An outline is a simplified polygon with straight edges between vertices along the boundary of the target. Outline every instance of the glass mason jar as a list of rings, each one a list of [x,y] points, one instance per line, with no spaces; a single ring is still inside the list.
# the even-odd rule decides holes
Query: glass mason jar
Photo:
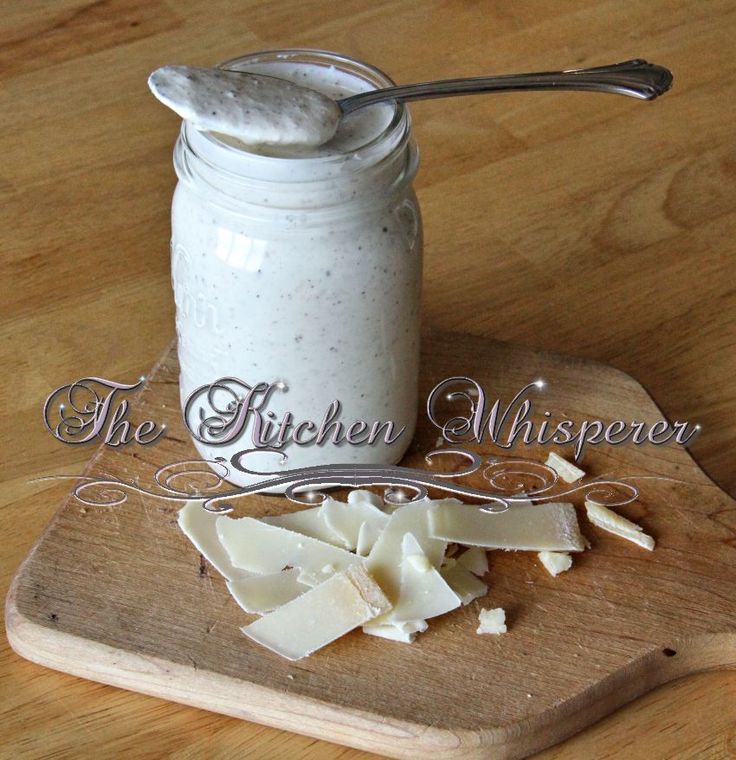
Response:
[[[175,148],[174,163],[179,180],[172,205],[172,280],[175,298],[181,399],[194,444],[204,459],[228,459],[229,481],[244,487],[265,479],[241,470],[276,471],[323,464],[390,464],[398,462],[410,443],[416,423],[422,266],[422,232],[419,208],[411,184],[419,161],[408,112],[402,104],[370,106],[345,118],[334,140],[319,149],[247,149],[231,137],[198,131],[185,121]],[[261,53],[228,61],[223,67],[285,77],[337,96],[394,84],[383,72],[361,62],[323,51],[289,50]],[[258,461],[236,455],[263,445],[287,455]],[[222,378],[228,378],[209,395],[201,391]]]

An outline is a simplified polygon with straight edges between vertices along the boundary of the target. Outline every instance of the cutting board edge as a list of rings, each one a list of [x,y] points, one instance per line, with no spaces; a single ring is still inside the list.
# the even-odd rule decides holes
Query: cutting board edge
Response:
[[[687,641],[669,642],[677,651],[677,657],[667,656],[661,646],[653,646],[647,653],[568,701],[525,721],[498,727],[454,730],[412,723],[356,709],[345,708],[301,695],[294,695],[213,672],[201,671],[154,656],[140,656],[36,622],[23,614],[16,605],[16,590],[23,580],[25,562],[14,577],[6,599],[5,618],[7,640],[15,653],[33,663],[81,678],[257,723],[395,758],[414,760],[432,755],[441,758],[471,760],[518,760],[561,742],[636,699],[673,680],[711,670],[736,669],[736,631],[702,634]],[[232,706],[239,704],[252,704],[252,711]],[[188,681],[190,687],[182,691],[182,683]],[[725,661],[724,652],[731,652]],[[143,673],[144,680],[135,680]]]

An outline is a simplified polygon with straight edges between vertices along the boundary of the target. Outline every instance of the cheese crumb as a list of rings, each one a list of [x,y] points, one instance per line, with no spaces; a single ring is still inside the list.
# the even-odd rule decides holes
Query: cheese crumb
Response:
[[[618,514],[610,509],[586,499],[585,504],[588,518],[594,525],[634,543],[650,551],[654,549],[655,540],[643,531],[642,527]]]
[[[545,464],[553,469],[564,482],[571,484],[581,479],[586,475],[585,471],[573,464],[567,461],[554,452],[550,452]]]
[[[492,609],[481,609],[479,615],[479,626],[476,632],[478,634],[501,634],[507,632],[507,627],[505,621],[505,612],[503,608],[496,608]]]
[[[543,551],[538,553],[538,557],[544,567],[552,576],[556,576],[562,572],[569,570],[572,565],[572,558],[568,552],[561,552]]]

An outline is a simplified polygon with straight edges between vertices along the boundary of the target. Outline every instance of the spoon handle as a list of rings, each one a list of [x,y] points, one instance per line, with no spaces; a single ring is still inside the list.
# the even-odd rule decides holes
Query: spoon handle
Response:
[[[600,67],[552,72],[546,72],[452,79],[391,87],[359,93],[337,101],[343,115],[362,107],[387,100],[404,101],[488,92],[507,91],[573,90],[606,92],[625,95],[647,100],[651,100],[667,91],[672,84],[673,76],[667,68],[639,59]]]

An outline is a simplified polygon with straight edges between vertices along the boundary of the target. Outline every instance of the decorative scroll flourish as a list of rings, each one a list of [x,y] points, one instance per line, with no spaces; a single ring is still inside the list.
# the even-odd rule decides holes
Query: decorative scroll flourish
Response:
[[[484,459],[476,453],[460,448],[445,448],[431,451],[424,456],[430,467],[441,458],[458,457],[465,460],[465,465],[450,471],[434,471],[398,466],[336,464],[265,471],[246,466],[245,461],[257,454],[277,456],[278,466],[283,467],[288,461],[287,455],[275,449],[250,449],[239,453],[228,462],[222,457],[206,460],[187,460],[166,465],[155,472],[153,486],[149,488],[115,478],[99,479],[83,477],[73,490],[73,495],[85,505],[113,507],[125,503],[130,492],[174,502],[198,501],[208,511],[219,514],[232,512],[237,501],[258,493],[282,491],[288,499],[300,505],[311,506],[323,503],[328,497],[323,489],[338,487],[384,486],[384,502],[392,506],[411,503],[427,498],[429,487],[449,496],[483,501],[482,510],[493,513],[503,512],[516,502],[558,500],[576,493],[605,506],[620,506],[633,502],[639,495],[638,488],[622,480],[595,479],[560,491],[555,488],[559,479],[557,473],[548,465],[528,459]],[[251,485],[222,492],[231,467],[258,480]],[[490,491],[453,482],[479,471],[490,486]]]
[[[559,500],[572,495],[581,494],[586,499],[605,506],[614,507],[623,506],[637,500],[640,491],[631,484],[625,481],[633,478],[623,478],[619,480],[595,479],[573,486],[562,491],[550,492],[559,482],[559,476],[551,466],[540,462],[520,458],[514,459],[488,460],[488,464],[482,474],[497,494],[509,499],[505,494],[521,494],[524,499],[536,501],[544,501]],[[537,482],[536,488],[530,483]]]

